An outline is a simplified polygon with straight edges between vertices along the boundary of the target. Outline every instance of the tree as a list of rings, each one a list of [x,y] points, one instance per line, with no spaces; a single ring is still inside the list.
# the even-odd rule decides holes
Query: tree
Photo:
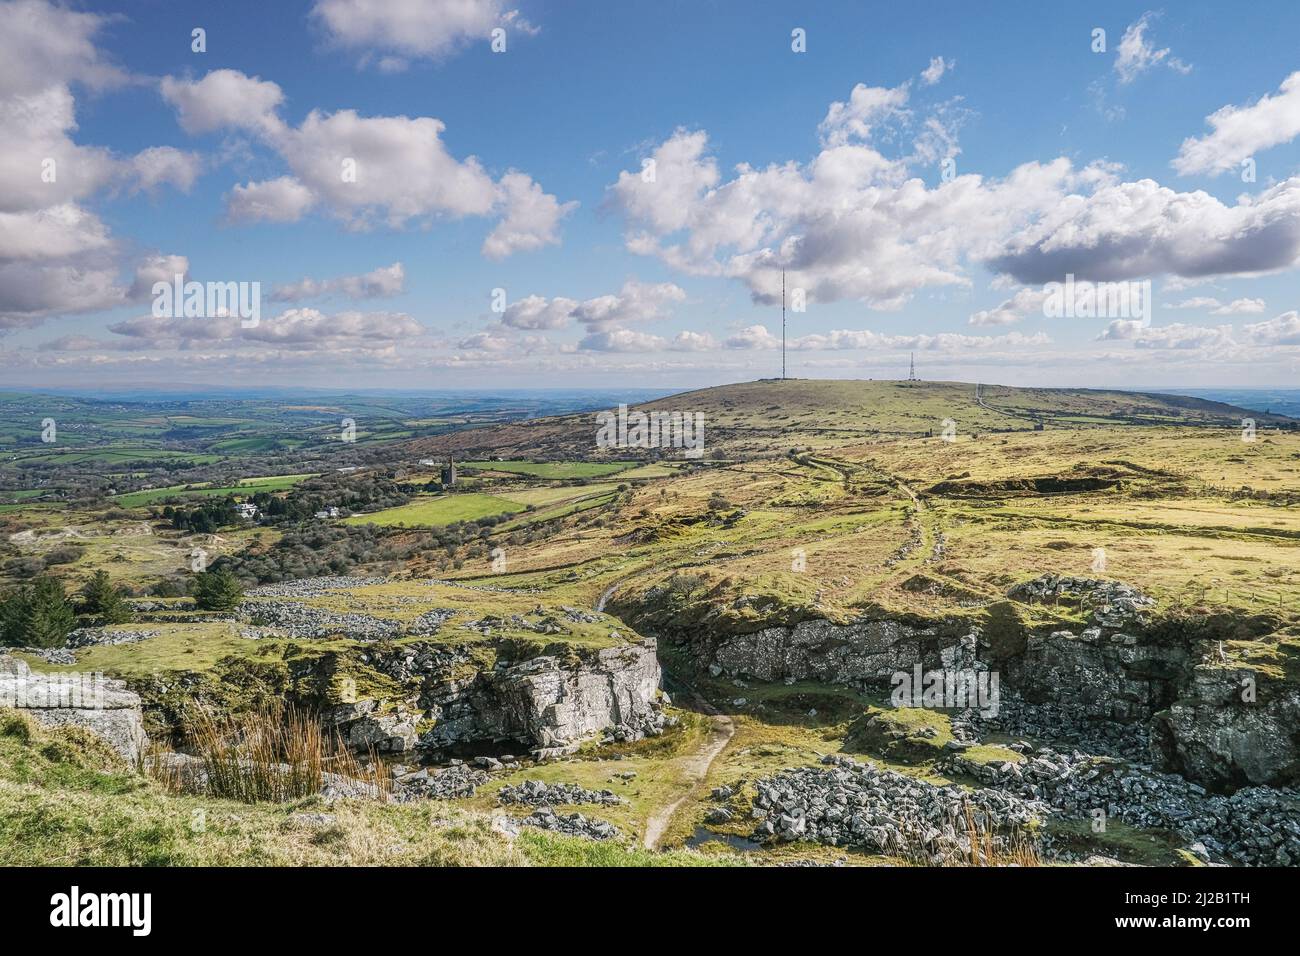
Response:
[[[94,573],[81,592],[82,599],[80,607],[81,613],[96,616],[103,624],[121,624],[133,620],[133,612],[123,599],[122,591],[110,583],[107,572],[101,569]]]
[[[77,626],[76,616],[72,605],[67,601],[61,581],[53,577],[43,576],[9,594],[0,604],[0,645],[52,648],[63,646],[69,633]]]
[[[239,604],[243,597],[243,588],[239,581],[230,571],[224,567],[199,573],[195,578],[192,592],[198,607],[205,610],[227,611],[232,610]]]

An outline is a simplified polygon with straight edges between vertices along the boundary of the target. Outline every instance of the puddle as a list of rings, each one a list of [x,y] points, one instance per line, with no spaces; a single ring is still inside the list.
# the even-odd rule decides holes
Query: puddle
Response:
[[[743,852],[754,852],[762,849],[762,845],[749,839],[745,836],[714,832],[703,826],[699,826],[685,842],[686,847],[697,848],[707,842],[718,842],[723,843],[736,850]]]

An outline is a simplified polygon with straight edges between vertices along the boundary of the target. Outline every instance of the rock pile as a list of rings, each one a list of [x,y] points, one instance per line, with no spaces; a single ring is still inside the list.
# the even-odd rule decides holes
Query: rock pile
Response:
[[[1051,810],[1041,802],[994,790],[967,791],[957,785],[937,786],[888,770],[884,770],[837,755],[829,755],[821,761],[829,769],[805,768],[791,769],[756,782],[757,791],[753,814],[761,820],[752,837],[759,842],[805,840],[837,846],[857,846],[934,865],[971,856],[970,820],[980,837],[988,833],[997,845],[1006,846],[1010,835],[1019,833],[1028,842],[1027,827],[1044,819]]]
[[[987,734],[994,733],[1058,741],[1089,754],[1119,757],[1140,762],[1148,760],[1150,735],[1147,724],[1140,722],[1124,724],[1102,719],[1089,718],[1076,708],[1052,702],[1031,703],[1012,693],[1002,691],[996,716],[985,716],[974,710],[964,711],[952,718],[952,732],[960,740],[975,741]]]
[[[394,798],[402,803],[417,799],[455,799],[473,796],[477,788],[489,780],[487,772],[462,763],[455,763],[444,769],[431,771],[427,768],[398,777],[394,782]]]
[[[532,806],[551,806],[584,804],[617,805],[625,801],[608,789],[597,791],[583,788],[575,784],[565,783],[547,784],[541,781],[529,779],[515,786],[504,786],[498,793],[498,799],[503,804],[520,804]]]
[[[334,591],[363,587],[387,583],[387,578],[339,576],[322,576],[259,586],[248,590],[245,595],[250,598],[275,597],[284,597],[297,598],[322,596]]]
[[[1207,848],[1211,859],[1250,865],[1286,866],[1300,863],[1300,793],[1293,789],[1245,788],[1227,797],[1208,794],[1205,789],[1180,777],[1076,752],[1065,754],[1043,747],[1024,763],[977,763],[957,754],[936,765],[937,771],[969,774],[988,786],[1023,799],[1044,802],[1070,816],[1092,819],[1100,809],[1108,819],[1117,819],[1137,827],[1167,829]]]
[[[401,622],[353,612],[338,613],[293,601],[264,601],[245,601],[239,608],[239,615],[252,624],[279,628],[296,637],[311,639],[325,638],[341,634],[360,640],[394,639],[406,630]]]
[[[142,630],[138,631],[109,628],[82,627],[72,631],[68,636],[66,643],[69,648],[78,648],[97,645],[119,645],[133,643],[157,636],[162,632],[155,630]]]
[[[1037,578],[1015,585],[1007,591],[1007,596],[1015,600],[1027,603],[1057,602],[1063,598],[1077,600],[1087,599],[1087,603],[1093,608],[1093,621],[1103,627],[1122,627],[1140,618],[1143,611],[1155,604],[1155,600],[1129,585],[1113,580],[1058,575],[1049,572]]]
[[[580,813],[558,814],[548,807],[541,807],[520,822],[526,825],[567,835],[603,841],[618,838],[620,834],[618,829],[608,822],[589,818]]]

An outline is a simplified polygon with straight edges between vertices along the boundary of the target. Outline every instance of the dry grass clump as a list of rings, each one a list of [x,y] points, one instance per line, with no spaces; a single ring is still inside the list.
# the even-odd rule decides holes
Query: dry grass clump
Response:
[[[194,707],[185,722],[185,736],[197,762],[169,759],[156,752],[150,762],[155,777],[173,794],[200,790],[208,795],[249,803],[272,802],[285,803],[320,793],[329,783],[352,795],[385,799],[392,786],[382,764],[372,755],[365,765],[345,746],[338,733],[326,730],[315,716],[292,706],[277,702],[237,714],[218,714],[207,708]]]

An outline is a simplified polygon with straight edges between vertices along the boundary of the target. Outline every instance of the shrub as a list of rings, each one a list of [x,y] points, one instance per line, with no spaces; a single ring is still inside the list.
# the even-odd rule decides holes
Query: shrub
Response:
[[[237,607],[243,597],[243,588],[238,579],[225,567],[199,573],[195,578],[192,592],[198,607],[205,610],[228,611]]]

